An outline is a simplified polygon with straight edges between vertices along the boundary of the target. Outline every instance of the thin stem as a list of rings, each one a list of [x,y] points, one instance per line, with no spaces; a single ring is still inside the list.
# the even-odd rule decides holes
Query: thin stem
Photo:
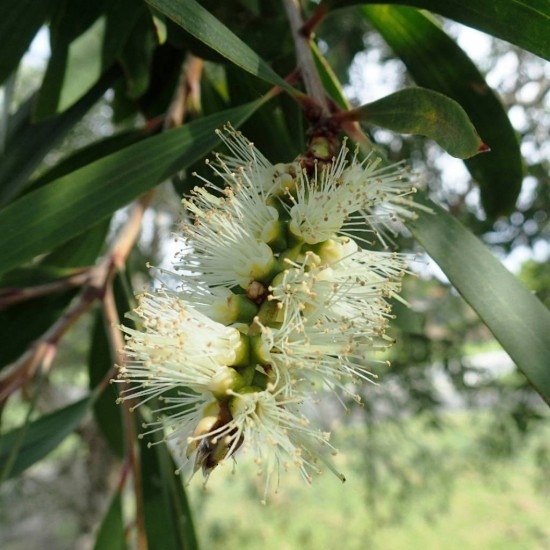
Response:
[[[305,88],[307,93],[319,108],[323,117],[329,117],[330,111],[324,89],[313,59],[309,44],[310,36],[303,32],[304,24],[302,17],[298,0],[283,0],[283,4],[289,20],[296,51],[297,62]]]
[[[123,405],[123,411],[124,427],[126,431],[126,439],[128,458],[132,475],[136,507],[137,533],[137,546],[139,550],[147,550],[148,546],[144,520],[144,511],[140,460],[136,442],[137,438],[134,417],[131,413],[132,409],[132,402],[129,400],[124,400]],[[112,355],[117,365],[122,365],[124,361],[122,353],[124,346],[124,342],[119,327],[120,322],[116,306],[112,284],[107,287],[103,300],[103,311],[108,328],[108,332]]]
[[[146,208],[152,196],[151,191],[136,203],[123,227],[112,244],[109,252],[101,262],[89,270],[89,278],[77,301],[15,362],[7,369],[3,371],[0,380],[0,404],[4,401],[15,391],[19,388],[36,372],[47,357],[52,347],[56,347],[59,341],[64,335],[91,306],[97,299],[102,299],[116,271],[123,270],[127,258],[141,230],[141,222]]]

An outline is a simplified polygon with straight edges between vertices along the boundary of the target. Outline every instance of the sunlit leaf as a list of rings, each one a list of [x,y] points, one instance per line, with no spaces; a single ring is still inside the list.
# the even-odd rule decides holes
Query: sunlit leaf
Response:
[[[484,145],[467,115],[459,104],[442,94],[423,88],[407,88],[360,107],[353,112],[361,113],[361,118],[368,123],[383,127],[400,133],[421,135],[426,136],[434,140],[450,154],[459,158],[468,158],[485,149]]]
[[[505,268],[481,242],[446,211],[431,201],[424,199],[424,203],[434,210],[434,214],[422,213],[412,227],[413,234],[443,271],[450,281],[479,316],[541,396],[550,404],[550,311]]]
[[[480,155],[465,161],[467,167],[480,186],[482,203],[489,218],[508,213],[513,209],[521,187],[523,174],[521,154],[516,134],[502,105],[472,61],[440,27],[427,16],[414,9],[389,6],[364,6],[362,11],[406,65],[416,84],[441,92],[455,100],[463,107],[482,139],[491,149],[490,154]]]

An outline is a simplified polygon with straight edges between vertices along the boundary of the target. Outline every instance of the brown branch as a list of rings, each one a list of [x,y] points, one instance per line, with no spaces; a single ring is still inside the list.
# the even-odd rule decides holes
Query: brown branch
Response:
[[[309,35],[304,35],[304,21],[303,21],[298,0],[283,0],[283,4],[288,17],[295,46],[297,61],[303,83],[307,93],[318,109],[320,118],[328,117],[331,114],[323,86],[316,68],[309,44]]]
[[[139,200],[131,211],[127,220],[112,245],[109,252],[99,264],[89,269],[87,279],[77,301],[17,360],[8,368],[3,371],[0,380],[0,404],[4,402],[10,395],[20,387],[41,368],[48,368],[56,352],[58,343],[64,335],[92,305],[98,299],[102,299],[116,271],[123,269],[126,260],[140,232],[143,214],[152,196],[152,191]]]
[[[67,289],[82,286],[89,280],[89,268],[80,270],[76,273],[62,279],[32,287],[19,287],[7,288],[0,290],[0,311],[20,302],[40,297]]]

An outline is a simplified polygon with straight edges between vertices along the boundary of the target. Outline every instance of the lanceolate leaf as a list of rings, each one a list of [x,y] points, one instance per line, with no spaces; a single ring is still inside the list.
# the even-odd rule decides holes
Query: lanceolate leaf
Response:
[[[146,0],[149,4],[164,14],[196,38],[244,70],[272,84],[288,90],[293,90],[283,79],[272,70],[270,66],[215,17],[194,0]]]
[[[125,530],[122,506],[122,495],[120,490],[117,490],[112,499],[106,514],[99,528],[94,546],[94,550],[125,550],[127,547],[125,540]]]
[[[340,7],[358,4],[396,4],[407,5],[429,10],[517,45],[546,59],[550,59],[550,40],[547,35],[550,24],[550,2],[546,0],[393,0],[360,2],[356,0],[327,0],[327,4],[332,7]]]
[[[502,105],[471,60],[445,32],[427,16],[411,8],[387,6],[364,6],[362,11],[394,51],[404,62],[417,84],[441,92],[457,101],[465,110],[484,142],[490,146],[491,153],[466,160],[466,165],[480,186],[482,203],[489,218],[508,213],[513,209],[520,190],[523,176],[521,153],[515,132]]]
[[[144,512],[146,532],[150,548],[161,548],[165,550],[196,550],[198,546],[194,530],[190,508],[183,488],[182,479],[174,474],[176,468],[165,443],[156,442],[154,446],[150,448],[145,437],[140,446]]]
[[[67,133],[101,97],[120,74],[117,69],[112,68],[76,103],[66,111],[43,122],[33,123],[31,119],[34,102],[34,96],[21,106],[18,112],[14,114],[8,138],[8,144],[5,151],[0,157],[0,205],[4,205],[16,196],[24,187],[30,177],[43,160],[45,155],[63,139]]]
[[[43,25],[53,6],[59,0],[0,0],[0,37],[2,37],[2,53],[0,57],[0,83],[2,83],[9,74],[16,69],[21,58],[39,29]]]
[[[73,0],[63,4],[51,22],[52,51],[35,110],[35,119],[40,120],[46,118],[71,106],[90,89],[113,63],[121,50],[144,7],[140,0],[119,0],[115,2],[89,2],[85,0]]]
[[[364,105],[352,112],[361,113],[361,118],[368,123],[383,127],[403,134],[416,134],[426,136],[434,140],[450,154],[459,158],[467,158],[475,155],[486,148],[466,114],[460,105],[453,100],[437,92],[423,88],[407,88],[368,104]]]
[[[9,470],[7,478],[16,476],[35,463],[43,458],[53,450],[80,424],[91,404],[93,398],[89,396],[81,400],[40,418],[26,426],[8,432],[0,438],[0,474],[7,466]],[[15,446],[17,453],[14,461],[12,453]]]
[[[148,139],[96,161],[41,188],[19,199],[0,212],[0,254],[2,258],[0,272],[4,272],[66,241],[103,219],[170,176],[205,155],[214,146],[218,139],[214,131],[228,121],[237,127],[266,100],[261,99],[254,102],[198,120],[182,127]]]
[[[444,272],[450,281],[475,311],[546,402],[550,404],[550,311],[509,272],[489,251],[482,243],[447,212],[429,200],[425,199],[421,201],[434,210],[434,214],[422,213],[412,227],[413,234]]]

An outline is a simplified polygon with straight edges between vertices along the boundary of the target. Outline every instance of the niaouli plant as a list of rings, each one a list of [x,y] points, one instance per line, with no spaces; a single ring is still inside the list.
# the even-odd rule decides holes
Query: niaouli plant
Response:
[[[329,435],[312,426],[303,408],[318,399],[319,391],[332,390],[360,400],[353,387],[375,378],[370,369],[384,360],[375,358],[375,352],[386,350],[394,341],[385,333],[391,316],[390,298],[398,298],[403,275],[407,272],[405,255],[373,249],[373,243],[396,229],[398,223],[414,217],[415,176],[402,165],[383,166],[373,155],[360,161],[357,151],[352,156],[345,143],[331,160],[322,162],[303,156],[290,163],[271,164],[242,134],[229,126],[218,133],[230,152],[208,163],[217,177],[216,183],[205,179],[183,203],[189,217],[176,236],[184,243],[172,273],[179,282],[175,290],[164,285],[138,297],[138,305],[130,315],[138,328],[122,327],[126,335],[125,362],[119,369],[119,380],[129,383],[121,393],[121,400],[131,400],[137,407],[153,401],[154,418],[145,425],[144,435],[158,431],[170,445],[187,475],[201,469],[206,480],[215,467],[240,451],[250,451],[265,480],[264,501],[271,485],[277,486],[280,472],[293,464],[308,483],[325,465],[343,480],[330,459]]]

